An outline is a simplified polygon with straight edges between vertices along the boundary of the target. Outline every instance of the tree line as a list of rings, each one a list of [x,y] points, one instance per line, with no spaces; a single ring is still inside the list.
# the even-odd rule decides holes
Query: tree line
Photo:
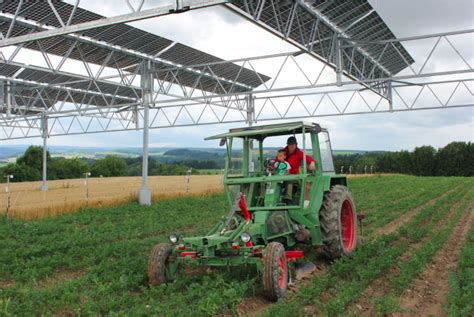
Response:
[[[136,176],[142,175],[142,157],[128,158],[123,158],[116,156],[110,155],[100,159],[75,158],[53,157],[47,151],[47,176],[48,180],[62,179],[71,179],[84,177],[85,173],[90,172],[92,177]],[[42,164],[43,156],[42,147],[38,146],[29,146],[22,156],[18,157],[15,163],[10,163],[0,169],[0,175],[14,175],[12,181],[16,182],[29,181],[37,181],[42,179]],[[213,169],[217,168],[221,165],[212,160],[207,161],[189,160],[178,162],[160,162],[152,157],[150,157],[148,174],[151,176],[160,175],[186,175],[191,167],[194,169],[192,173],[197,174],[201,173],[196,169]]]
[[[367,172],[370,172],[370,167],[372,167],[374,172],[387,173],[400,173],[421,176],[474,176],[474,143],[468,142],[453,142],[437,150],[431,146],[425,146],[417,147],[412,151],[382,152],[371,152],[360,154],[335,155],[334,159],[336,172],[340,172],[342,166],[345,173],[349,173],[349,167],[352,166],[352,173],[364,173],[364,169],[367,165]]]
[[[348,174],[350,166],[353,173],[363,173],[372,171],[378,173],[400,173],[421,176],[474,176],[474,144],[470,142],[453,142],[437,150],[431,146],[424,146],[418,147],[411,151],[383,152],[372,152],[352,154],[339,154],[334,156],[334,160],[336,172],[343,172]],[[99,159],[51,157],[48,151],[47,156],[47,172],[49,180],[81,178],[86,172],[90,172],[92,177],[137,176],[142,174],[142,157],[124,158],[112,155]],[[190,159],[189,152],[179,160],[179,156],[174,156],[176,159],[163,162],[153,157],[149,158],[148,174],[152,176],[157,175],[186,175],[190,168],[194,169],[192,173],[196,174],[203,173],[197,170],[220,170],[224,165],[224,156],[218,156],[214,154],[202,155],[196,159]],[[0,169],[0,175],[14,175],[14,182],[42,180],[42,146],[30,146],[22,156],[18,157],[15,163],[10,163]],[[171,158],[171,153],[166,153]]]

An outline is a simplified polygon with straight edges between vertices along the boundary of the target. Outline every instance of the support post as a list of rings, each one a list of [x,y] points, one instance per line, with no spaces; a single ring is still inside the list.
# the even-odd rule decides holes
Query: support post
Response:
[[[255,108],[254,103],[255,101],[252,93],[247,96],[246,105],[246,111],[247,115],[246,120],[248,125],[251,126],[255,120]]]
[[[143,109],[144,113],[143,120],[143,152],[142,175],[142,186],[139,193],[139,205],[151,205],[151,192],[148,186],[148,156],[149,134],[149,107],[152,102],[153,98],[153,74],[151,70],[151,60],[144,63],[141,76],[142,97]]]
[[[10,83],[11,82],[7,81],[5,87],[5,92],[6,110],[6,115],[7,119],[10,119],[11,117],[12,104],[11,101],[12,101],[11,94],[11,88]]]
[[[393,103],[392,86],[392,82],[393,81],[389,80],[387,82],[387,90],[386,97],[389,103],[389,111],[392,112],[393,112]]]
[[[47,148],[48,128],[48,120],[46,115],[43,115],[41,120],[42,124],[42,130],[43,146],[43,150],[42,177],[42,182],[41,189],[42,191],[46,191],[48,190],[47,179]]]
[[[335,49],[334,54],[335,52],[336,78],[336,84],[338,87],[342,86],[342,60],[341,43],[341,39],[338,37],[336,37],[335,42]]]

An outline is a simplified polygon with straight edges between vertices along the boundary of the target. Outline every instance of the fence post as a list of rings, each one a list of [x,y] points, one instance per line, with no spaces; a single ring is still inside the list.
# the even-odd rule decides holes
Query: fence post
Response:
[[[7,198],[6,212],[5,214],[8,219],[10,217],[11,199],[10,178],[11,179],[13,179],[14,176],[12,175],[5,175],[7,176],[3,176],[7,179],[7,184],[6,188]]]
[[[88,172],[84,174],[85,176],[85,182],[84,182],[86,193],[86,207],[88,207],[89,197],[88,179],[88,178],[91,174],[92,173]]]
[[[186,180],[186,193],[189,193],[189,189],[190,177],[192,172],[192,168],[191,168],[187,171]]]

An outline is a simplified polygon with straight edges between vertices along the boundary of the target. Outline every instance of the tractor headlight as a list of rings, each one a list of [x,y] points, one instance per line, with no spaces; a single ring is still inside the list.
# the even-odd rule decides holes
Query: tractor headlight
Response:
[[[247,243],[251,240],[251,235],[249,233],[245,232],[241,234],[241,238],[242,242]]]
[[[179,240],[179,236],[178,234],[174,234],[174,233],[170,235],[169,238],[170,242],[174,244],[176,244]]]

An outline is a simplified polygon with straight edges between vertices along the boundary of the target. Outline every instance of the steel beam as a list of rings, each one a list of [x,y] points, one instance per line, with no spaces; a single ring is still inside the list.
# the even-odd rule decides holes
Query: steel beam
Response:
[[[119,24],[132,22],[181,12],[193,9],[197,9],[226,3],[230,1],[218,0],[208,0],[204,1],[187,1],[189,5],[184,6],[176,4],[174,5],[168,5],[151,9],[131,13],[78,24],[70,25],[59,28],[54,28],[44,31],[37,32],[30,34],[1,39],[0,41],[0,47],[4,47],[12,45],[17,45],[28,42],[57,36],[61,36],[73,33],[79,33],[91,29]]]
[[[47,148],[48,128],[48,121],[47,116],[43,115],[42,118],[42,129],[43,147],[43,151],[42,156],[43,160],[42,165],[42,182],[41,189],[42,191],[46,191],[48,190],[47,177]]]
[[[153,100],[153,82],[154,84],[151,61],[143,64],[141,80],[142,91],[143,97],[142,101],[143,101],[144,114],[143,119],[143,145],[142,178],[142,186],[139,193],[139,205],[151,205],[151,192],[148,186],[148,160],[149,132],[149,108],[152,104]]]

